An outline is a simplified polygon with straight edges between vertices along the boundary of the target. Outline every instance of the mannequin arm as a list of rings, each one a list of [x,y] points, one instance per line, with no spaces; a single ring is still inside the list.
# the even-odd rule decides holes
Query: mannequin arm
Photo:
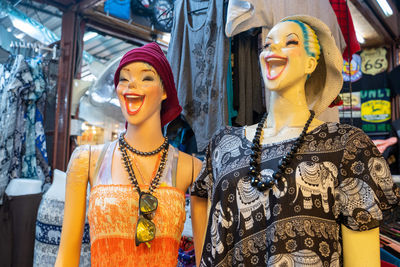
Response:
[[[207,213],[208,215],[207,209],[208,199],[194,196],[191,196],[191,212],[192,226],[194,238],[194,246],[195,250],[196,266],[200,265],[202,250],[204,241],[208,218]]]
[[[88,175],[89,153],[88,147],[78,147],[74,152],[70,160],[67,172],[65,205],[63,223],[60,246],[55,266],[60,267],[73,267],[79,265],[81,244],[84,229],[86,206],[86,195],[88,180]]]
[[[343,241],[343,251],[344,267],[379,267],[380,263],[379,228],[373,228],[375,229],[360,232],[351,230],[343,225],[341,225]]]

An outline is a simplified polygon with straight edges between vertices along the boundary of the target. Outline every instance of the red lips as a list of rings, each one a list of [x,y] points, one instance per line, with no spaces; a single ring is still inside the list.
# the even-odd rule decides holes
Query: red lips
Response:
[[[274,80],[278,78],[282,73],[286,67],[288,61],[286,57],[279,56],[274,54],[270,55],[269,55],[264,58],[266,65],[267,72],[267,76],[268,80]]]
[[[123,95],[125,99],[125,103],[127,112],[129,115],[133,115],[137,114],[140,110],[144,103],[145,97],[145,95],[143,95],[132,93],[125,93]]]

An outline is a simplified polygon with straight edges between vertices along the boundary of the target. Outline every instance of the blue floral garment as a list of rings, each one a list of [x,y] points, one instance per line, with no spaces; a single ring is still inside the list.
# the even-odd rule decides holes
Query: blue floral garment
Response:
[[[46,147],[43,126],[43,120],[41,115],[38,111],[37,103],[46,96],[45,92],[46,86],[40,63],[36,60],[31,60],[28,64],[21,55],[11,58],[12,62],[4,65],[0,65],[0,131],[2,134],[0,136],[0,205],[2,201],[5,189],[10,180],[14,178],[22,178],[39,179],[45,182],[50,182],[50,168],[47,159]],[[41,155],[39,165],[37,154]],[[36,153],[38,148],[41,153]],[[40,145],[37,149],[36,145]]]

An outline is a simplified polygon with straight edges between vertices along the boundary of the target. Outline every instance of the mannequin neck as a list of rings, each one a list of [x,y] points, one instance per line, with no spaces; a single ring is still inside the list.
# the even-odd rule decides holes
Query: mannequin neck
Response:
[[[161,127],[160,115],[156,114],[157,116],[151,117],[142,123],[138,124],[128,124],[127,130],[125,136],[126,140],[131,146],[140,151],[151,151],[157,148],[164,142],[164,138]]]

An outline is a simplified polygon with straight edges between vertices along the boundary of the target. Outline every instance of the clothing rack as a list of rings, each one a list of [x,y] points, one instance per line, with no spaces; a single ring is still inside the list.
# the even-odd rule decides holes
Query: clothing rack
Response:
[[[34,43],[22,41],[11,41],[10,46],[10,48],[22,48],[31,49],[40,54],[42,50],[49,51],[53,52],[52,53],[52,59],[56,59],[57,55],[57,46],[56,44],[52,46],[54,47],[48,47],[43,45],[39,43]]]

